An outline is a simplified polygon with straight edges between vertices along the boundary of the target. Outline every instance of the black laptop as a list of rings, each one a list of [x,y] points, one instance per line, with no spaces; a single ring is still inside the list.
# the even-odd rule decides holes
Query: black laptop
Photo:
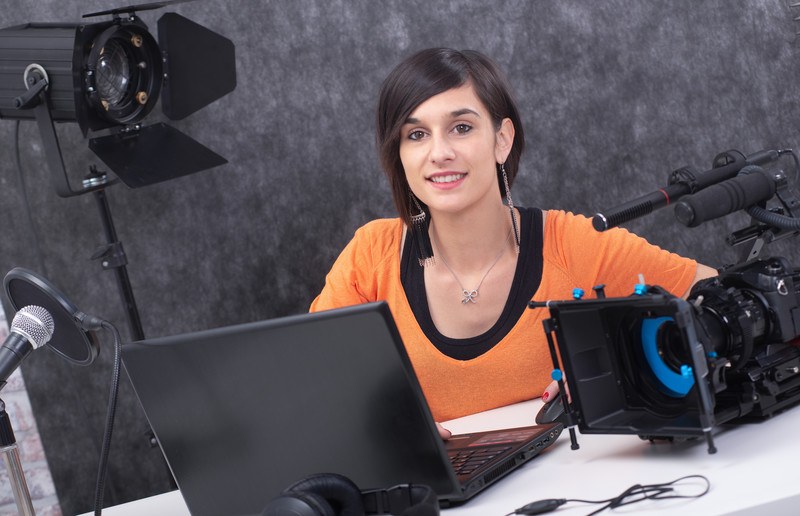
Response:
[[[361,489],[384,488],[403,483],[427,484],[435,490],[443,506],[463,502],[534,456],[555,441],[562,429],[560,423],[457,436],[444,443],[439,435],[387,305],[382,302],[131,343],[122,348],[123,363],[191,514],[259,514],[269,501],[294,482],[311,474],[333,472],[349,476]]]

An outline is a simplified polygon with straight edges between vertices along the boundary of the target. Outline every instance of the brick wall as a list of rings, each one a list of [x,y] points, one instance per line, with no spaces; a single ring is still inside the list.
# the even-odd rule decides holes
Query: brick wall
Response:
[[[10,378],[7,384],[0,393],[0,397],[6,403],[6,410],[9,415],[18,446],[20,459],[37,516],[61,516],[61,511],[33,414],[22,375],[19,368]],[[0,516],[19,514],[10,485],[7,470],[4,463],[0,468]],[[0,306],[0,339],[5,340],[8,333],[8,326],[5,315]]]

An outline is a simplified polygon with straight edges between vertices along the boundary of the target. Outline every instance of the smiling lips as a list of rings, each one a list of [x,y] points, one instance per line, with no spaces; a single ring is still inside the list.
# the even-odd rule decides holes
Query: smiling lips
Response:
[[[432,182],[436,188],[445,189],[455,188],[457,186],[462,183],[467,174],[465,173],[454,173],[437,174],[428,178],[428,181]]]

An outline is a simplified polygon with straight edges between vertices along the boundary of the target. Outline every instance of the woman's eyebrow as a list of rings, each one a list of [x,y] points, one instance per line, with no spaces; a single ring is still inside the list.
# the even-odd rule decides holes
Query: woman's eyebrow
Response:
[[[450,115],[453,119],[466,114],[471,114],[476,116],[480,118],[480,114],[477,112],[469,108],[462,108],[451,112]],[[409,117],[405,120],[405,124],[419,124],[420,120],[414,117]]]
[[[467,108],[463,108],[458,110],[451,112],[451,116],[454,117],[458,117],[467,114],[471,114],[480,117],[479,113],[471,109]]]

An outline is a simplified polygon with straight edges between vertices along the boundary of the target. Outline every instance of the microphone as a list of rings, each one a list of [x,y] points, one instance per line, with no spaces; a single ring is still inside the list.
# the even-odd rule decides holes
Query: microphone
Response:
[[[751,154],[746,157],[737,151],[732,150],[719,155],[715,161],[714,168],[703,173],[697,174],[691,168],[687,167],[674,171],[671,176],[669,185],[665,187],[613,208],[605,212],[594,214],[592,221],[593,226],[596,231],[604,231],[648,214],[671,203],[676,201],[686,195],[692,194],[710,186],[735,177],[741,169],[749,165],[765,165],[778,159],[782,151],[770,150],[762,150]]]
[[[14,309],[31,305],[42,307],[52,316],[58,331],[48,343],[48,348],[72,363],[79,365],[90,365],[99,354],[99,345],[92,331],[99,328],[101,321],[80,311],[62,292],[46,279],[31,271],[17,266],[7,273],[4,279],[5,292]]]
[[[9,334],[0,348],[0,390],[5,386],[10,375],[17,369],[20,364],[32,351],[41,347],[50,340],[54,332],[54,321],[50,313],[44,308],[34,305],[21,308],[13,318]]]
[[[755,169],[748,173],[743,169],[745,173],[734,178],[709,187],[693,195],[686,197],[676,204],[674,211],[676,218],[683,224],[689,227],[695,227],[705,222],[740,210],[770,199],[775,195],[777,187],[776,183],[759,169]]]
[[[603,213],[596,213],[592,219],[592,225],[596,231],[601,232],[632,220],[637,219],[669,204],[672,199],[676,199],[688,193],[688,187],[682,183],[665,187],[613,208],[607,212]]]

